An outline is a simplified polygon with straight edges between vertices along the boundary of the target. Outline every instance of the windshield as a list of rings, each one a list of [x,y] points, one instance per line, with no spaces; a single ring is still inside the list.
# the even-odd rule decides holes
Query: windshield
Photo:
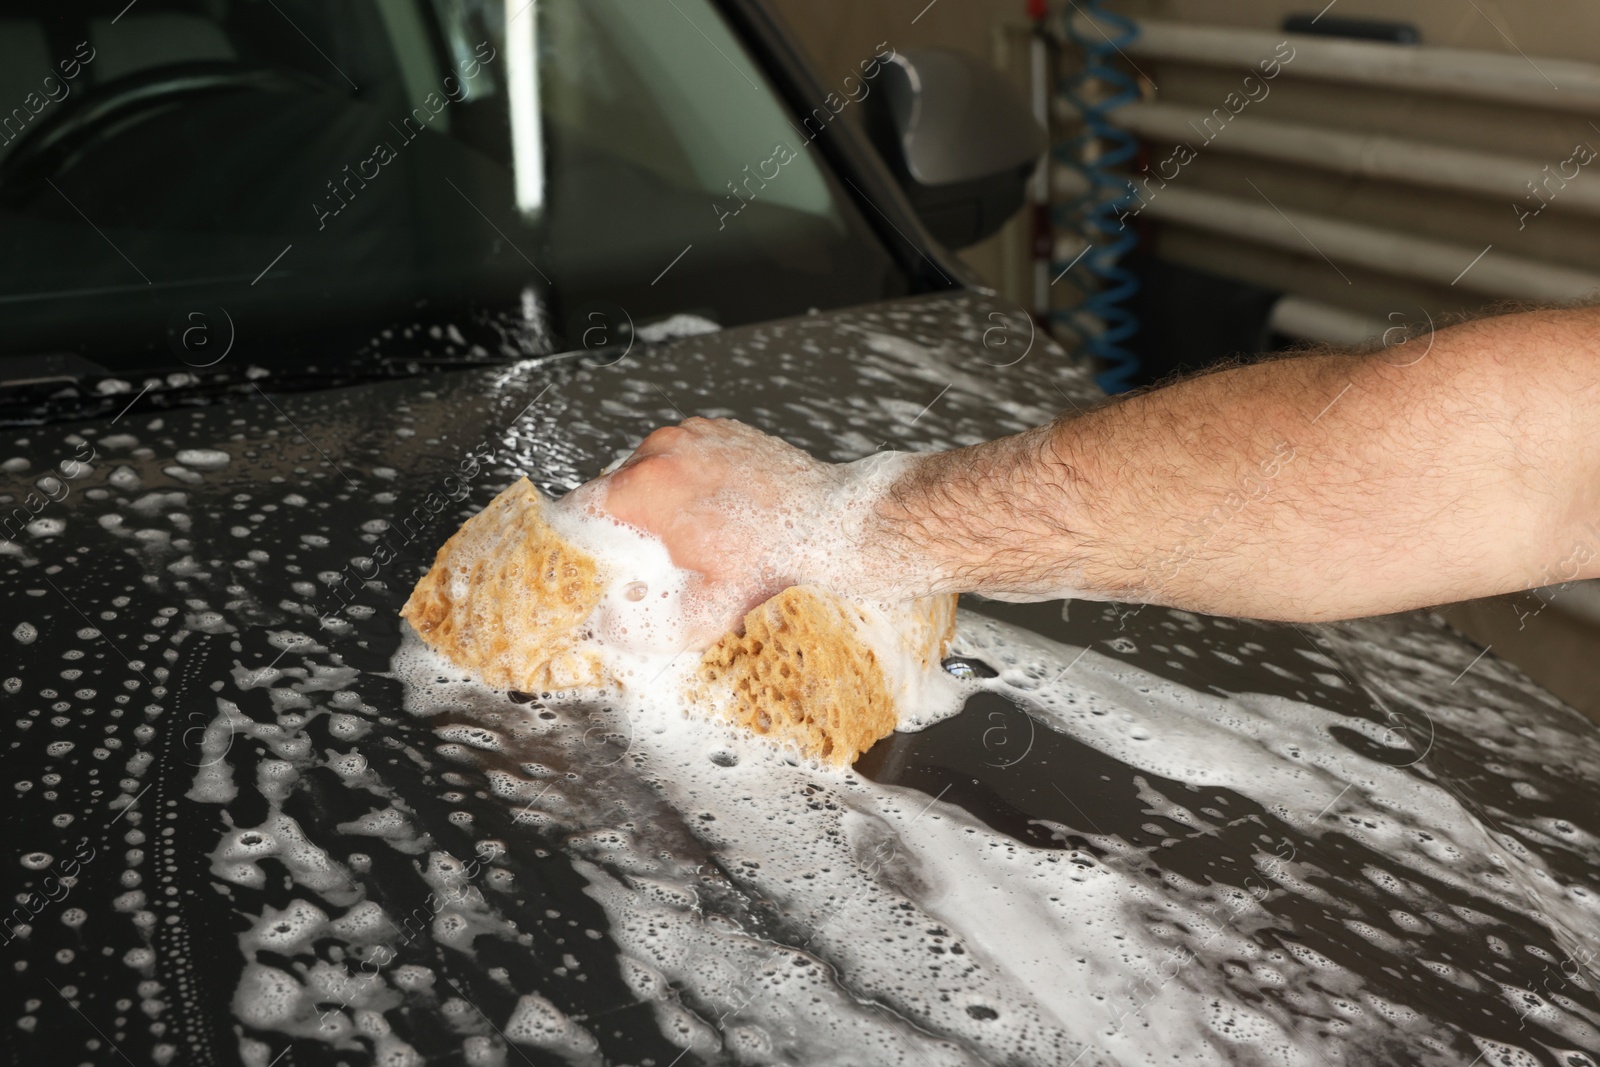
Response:
[[[0,1],[0,373],[0,381],[100,367],[117,372],[243,360],[271,368],[312,360],[328,365],[416,336],[464,360],[594,346],[596,325],[609,335],[680,314],[724,326],[903,294],[909,285],[844,195],[759,68],[708,0],[119,0],[106,4],[81,1],[38,6]],[[497,324],[492,340],[470,332],[487,320]]]

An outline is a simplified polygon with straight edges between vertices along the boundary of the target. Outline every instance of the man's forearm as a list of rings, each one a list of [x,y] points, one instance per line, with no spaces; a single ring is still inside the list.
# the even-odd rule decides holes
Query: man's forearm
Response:
[[[1309,355],[1221,371],[1131,398],[1017,437],[915,460],[892,486],[863,532],[908,572],[930,576],[919,591],[969,591],[1012,599],[1069,595],[1157,602],[1213,613],[1300,620],[1352,617],[1457,600],[1600,574],[1600,312],[1583,310],[1534,312],[1469,323],[1371,355]]]

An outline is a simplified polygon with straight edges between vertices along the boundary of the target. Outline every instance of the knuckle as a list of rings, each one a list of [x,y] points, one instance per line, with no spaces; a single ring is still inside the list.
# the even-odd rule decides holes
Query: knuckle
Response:
[[[680,440],[686,435],[684,426],[673,426],[661,427],[655,430],[646,437],[643,443],[647,445],[654,443],[660,445],[667,445]]]

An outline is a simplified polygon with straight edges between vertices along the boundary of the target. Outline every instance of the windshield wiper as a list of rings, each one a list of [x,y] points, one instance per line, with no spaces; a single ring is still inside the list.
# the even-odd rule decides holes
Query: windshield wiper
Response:
[[[106,368],[75,353],[40,354],[0,357],[0,392],[23,388],[50,385],[74,385],[88,378],[108,378],[112,373]]]
[[[313,364],[268,368],[256,364],[200,370],[154,369],[138,372],[114,371],[74,354],[0,357],[0,427],[35,425],[64,421],[90,420],[116,416],[137,401],[141,407],[156,411],[214,404],[255,397],[257,386],[277,394],[316,391],[419,376],[432,373],[531,362],[555,362],[587,357],[604,364],[617,361],[626,353],[622,345],[548,354],[462,358],[418,356],[354,362],[330,368]]]

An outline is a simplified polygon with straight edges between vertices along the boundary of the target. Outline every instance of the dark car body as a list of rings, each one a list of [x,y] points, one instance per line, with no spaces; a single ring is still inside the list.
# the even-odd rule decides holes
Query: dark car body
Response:
[[[361,1062],[401,1041],[429,1062],[459,1062],[466,1039],[479,1036],[513,1062],[673,1062],[672,1034],[711,1034],[682,1062],[1017,1062],[982,1030],[1015,1024],[1021,1003],[961,1004],[966,1033],[929,1001],[939,969],[905,963],[899,985],[864,980],[807,899],[764,874],[780,863],[829,865],[780,834],[733,847],[667,784],[683,774],[608,708],[549,705],[447,685],[431,704],[397,680],[398,607],[444,537],[519,475],[556,494],[572,487],[680,412],[740,417],[840,461],[876,449],[949,447],[1036,424],[1059,404],[1091,404],[1094,390],[1043,338],[999,361],[984,332],[1018,319],[980,295],[938,295],[647,346],[614,363],[581,356],[101,422],[36,427],[7,442],[13,499],[50,467],[70,476],[4,557],[10,714],[8,982],[20,1021],[6,1036],[13,1062],[103,1061],[113,1045],[134,1062],[252,1062],[292,1046],[294,1062]],[[785,763],[763,771],[776,792],[800,783],[843,821],[865,791],[919,798],[913,808],[991,829],[1021,850],[1127,883],[1087,926],[1064,920],[1037,949],[1060,986],[1026,995],[1071,1006],[1034,1037],[1029,1062],[1131,1062],[1192,1029],[1188,1062],[1263,1057],[1278,1043],[1308,1062],[1469,1062],[1480,1047],[1592,1048],[1595,771],[1600,753],[1591,725],[1423,615],[1303,630],[1130,606],[972,604],[955,650],[984,675],[960,716],[880,743],[845,777]],[[666,910],[717,935],[818,968],[841,999],[841,1034],[882,1012],[878,1051],[860,1058],[762,1005],[654,960],[669,985],[649,996],[624,981],[616,923],[595,898],[673,884],[685,894]],[[368,1003],[393,1032],[360,1032],[336,994],[264,1010],[260,976],[338,967],[359,978],[362,938],[349,927],[298,938],[292,911],[308,903],[332,922],[377,904],[396,926]],[[863,869],[927,929],[937,929],[938,857],[880,844]],[[594,1038],[593,1050],[528,1046],[502,1036],[521,994],[538,993]],[[633,834],[663,867],[648,875],[618,862],[606,834]],[[1059,664],[1077,710],[1054,704],[1037,663]],[[984,629],[989,615],[1040,635],[1033,651]],[[742,1026],[767,1033],[767,1052],[740,1053],[721,1039]],[[1100,930],[1130,945],[1117,967],[1094,946]],[[438,927],[444,911],[469,913],[465,943]],[[991,906],[1003,909],[1010,889],[997,869]],[[673,1029],[666,1006],[700,1020]]]
[[[617,704],[488,691],[424,656],[397,613],[443,540],[518,476],[557,496],[596,474],[656,427],[690,415],[741,418],[829,460],[960,446],[1018,431],[1101,399],[1086,373],[1014,308],[970,288],[846,137],[828,162],[883,207],[907,279],[932,292],[699,333],[318,389],[222,379],[200,404],[171,394],[50,401],[35,424],[0,430],[0,584],[6,725],[4,1047],[8,1063],[480,1064],[1593,1063],[1600,1054],[1600,740],[1591,724],[1424,612],[1326,627],[1269,625],[1134,605],[965,603],[949,670],[966,689],[961,713],[882,741],[846,773],[816,768],[688,721],[644,720]],[[793,93],[805,74],[758,10],[731,4],[728,16]]]

